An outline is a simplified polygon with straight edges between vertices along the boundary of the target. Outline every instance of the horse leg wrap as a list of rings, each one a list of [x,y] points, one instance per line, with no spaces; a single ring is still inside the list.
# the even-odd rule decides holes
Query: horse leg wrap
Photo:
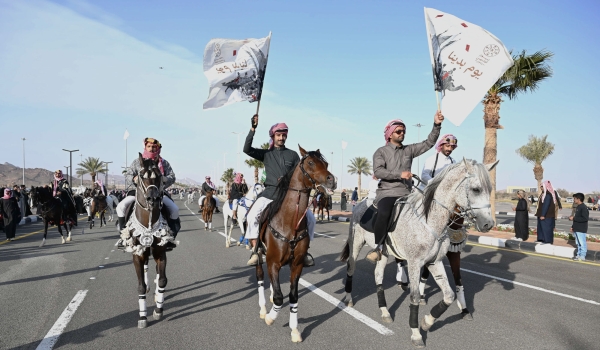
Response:
[[[281,309],[281,306],[273,305],[271,310],[270,311],[268,315],[272,320],[274,320],[278,317],[277,316]]]
[[[460,285],[462,286],[456,286],[456,294],[457,304],[460,310],[462,310],[466,308],[466,304],[464,292],[464,286]]]
[[[165,289],[163,288],[159,288],[156,293],[156,307],[160,309],[164,308],[163,307],[164,299],[164,295]]]
[[[146,301],[146,295],[139,295],[139,313],[140,317],[145,317],[147,316]]]
[[[413,329],[418,328],[419,324],[418,323],[418,318],[419,304],[412,304],[412,302],[409,306],[410,313],[409,318],[409,327]]]
[[[443,300],[433,307],[430,313],[431,315],[434,319],[438,319],[447,309],[449,306],[448,304],[444,303],[444,301]]]
[[[144,280],[147,287],[148,285],[148,265],[144,265]]]
[[[261,306],[261,307],[266,305],[266,302],[264,290],[264,284],[262,281],[258,283],[259,302],[259,306]]]
[[[420,279],[419,288],[419,292],[421,296],[424,296],[424,291],[427,280],[422,278]]]
[[[345,285],[345,292],[347,293],[351,293],[352,291],[352,276],[347,275],[347,277]]]
[[[385,307],[387,306],[386,303],[385,294],[383,286],[380,284],[381,285],[377,285],[377,291],[378,305],[381,309],[381,307]]]
[[[298,303],[290,303],[290,312],[289,327],[292,329],[296,329],[298,325],[298,320],[297,316],[298,308]]]

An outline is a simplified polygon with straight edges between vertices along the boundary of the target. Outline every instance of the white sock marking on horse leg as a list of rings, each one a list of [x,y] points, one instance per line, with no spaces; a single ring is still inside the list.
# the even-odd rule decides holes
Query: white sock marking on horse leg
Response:
[[[464,286],[456,286],[456,297],[458,308],[461,310],[465,308],[466,308],[466,304],[464,290]]]
[[[277,316],[281,309],[281,306],[279,306],[273,305],[271,310],[270,311],[268,315],[272,320],[276,320]]]
[[[165,289],[163,288],[157,288],[156,295],[156,306],[157,308],[161,308],[163,307],[164,299],[164,293]]]
[[[140,317],[145,317],[147,316],[146,301],[146,296],[144,295],[139,295],[139,313]]]
[[[423,281],[421,278],[419,285],[419,291],[421,296],[425,295],[424,294],[425,284],[426,281]]]
[[[273,298],[274,294],[273,287],[274,286],[270,285],[270,302],[273,303]]]
[[[258,290],[259,296],[259,306],[263,307],[264,306],[266,305],[266,301],[264,291],[264,286],[260,281],[259,284]]]
[[[290,302],[290,313],[289,326],[292,330],[297,328],[298,326],[298,313],[297,315],[298,309],[298,303],[291,304]]]
[[[148,290],[148,265],[144,265],[144,280],[147,287]]]

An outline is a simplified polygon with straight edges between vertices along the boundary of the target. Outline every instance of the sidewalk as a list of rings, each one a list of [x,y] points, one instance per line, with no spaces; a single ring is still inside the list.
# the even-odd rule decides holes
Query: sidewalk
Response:
[[[514,240],[515,234],[510,232],[496,231],[490,231],[485,233],[469,230],[468,240],[475,243],[514,250],[522,251],[526,251],[566,258],[571,258],[575,256],[576,250],[576,244],[574,240],[567,240],[556,237],[554,239],[554,244],[539,244],[535,242],[537,235],[530,235],[528,241],[518,241]],[[586,261],[593,262],[600,262],[600,242],[591,242],[587,241],[587,248]],[[343,212],[336,210],[330,210],[331,219],[344,222],[349,222],[352,212]]]

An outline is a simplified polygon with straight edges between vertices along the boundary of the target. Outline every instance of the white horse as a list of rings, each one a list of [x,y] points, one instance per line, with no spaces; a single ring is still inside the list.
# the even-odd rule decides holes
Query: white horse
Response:
[[[194,201],[196,192],[194,191],[193,191],[189,193],[187,197],[187,203],[189,204],[193,202]]]
[[[248,192],[247,194],[238,201],[237,215],[242,237],[245,236],[245,229],[244,224],[246,221],[246,216],[251,206],[259,195],[264,191],[264,186],[257,182]],[[233,228],[233,212],[229,206],[229,201],[225,201],[223,208],[224,223],[226,232],[226,247],[230,248],[231,236]],[[237,242],[238,247],[241,243],[242,239]],[[250,249],[249,244],[246,244],[246,248]],[[231,225],[228,227],[230,220],[231,218]]]

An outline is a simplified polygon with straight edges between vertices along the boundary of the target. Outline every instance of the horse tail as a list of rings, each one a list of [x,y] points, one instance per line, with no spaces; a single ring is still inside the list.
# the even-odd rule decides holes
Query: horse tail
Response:
[[[348,241],[347,241],[340,255],[339,260],[346,263],[350,255],[350,246]]]

